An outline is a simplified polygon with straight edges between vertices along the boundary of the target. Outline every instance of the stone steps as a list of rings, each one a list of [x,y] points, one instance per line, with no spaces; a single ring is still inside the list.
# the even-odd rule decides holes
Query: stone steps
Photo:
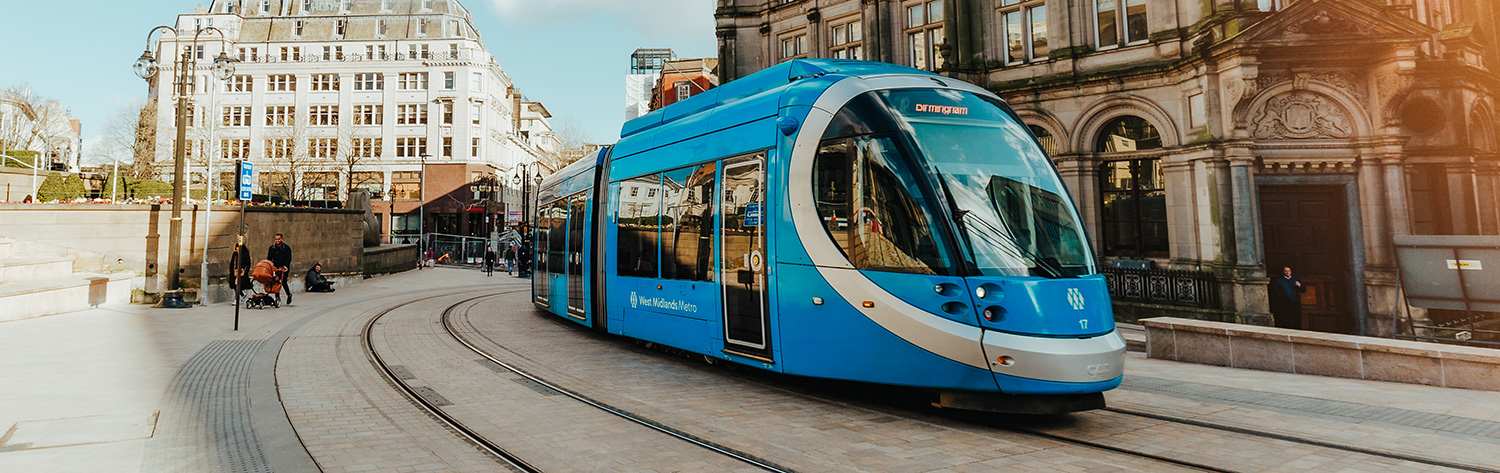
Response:
[[[61,277],[0,284],[0,322],[64,313],[105,305],[129,304],[131,273],[109,274],[72,274]]]
[[[73,257],[28,257],[26,258],[0,258],[0,284],[31,281],[64,277],[73,273]]]

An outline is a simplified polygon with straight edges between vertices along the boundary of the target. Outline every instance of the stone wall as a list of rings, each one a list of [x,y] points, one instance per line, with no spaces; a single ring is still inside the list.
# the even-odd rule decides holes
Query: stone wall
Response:
[[[18,241],[15,253],[75,255],[75,272],[132,272],[132,290],[139,295],[159,293],[166,285],[161,271],[166,264],[169,238],[170,205],[108,205],[0,204],[0,236]],[[302,275],[316,262],[323,264],[325,275],[346,285],[363,278],[362,211],[283,208],[247,207],[244,217],[248,226],[246,243],[254,260],[264,259],[274,234],[282,233],[293,250],[293,290],[300,290]],[[205,239],[208,243],[208,301],[221,303],[233,295],[225,286],[240,216],[239,207],[215,205],[205,238],[205,223],[211,216],[198,204],[183,208],[182,287],[192,290],[202,286],[201,275]]]

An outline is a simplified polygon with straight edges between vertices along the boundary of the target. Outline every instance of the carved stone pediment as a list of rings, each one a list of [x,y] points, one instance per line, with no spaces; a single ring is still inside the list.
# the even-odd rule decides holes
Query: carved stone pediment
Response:
[[[1384,7],[1367,2],[1342,0],[1301,0],[1290,5],[1285,9],[1275,13],[1250,28],[1232,41],[1242,45],[1304,43],[1325,41],[1346,42],[1351,39],[1396,38],[1414,39],[1433,35],[1436,31],[1421,23],[1386,11]]]
[[[1309,92],[1293,91],[1275,97],[1266,102],[1263,109],[1253,115],[1252,136],[1259,140],[1334,139],[1346,139],[1353,135],[1353,123],[1347,111],[1330,99],[1319,94]]]

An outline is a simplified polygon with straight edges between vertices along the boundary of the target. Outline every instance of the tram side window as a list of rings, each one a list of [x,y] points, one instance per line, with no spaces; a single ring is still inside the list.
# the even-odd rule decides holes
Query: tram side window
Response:
[[[662,278],[697,281],[714,281],[713,269],[714,259],[713,240],[716,220],[715,209],[715,181],[716,163],[710,163],[698,166],[680,169],[663,173],[662,185],[664,196],[665,213],[662,229]]]
[[[549,233],[548,254],[548,272],[554,274],[564,274],[566,261],[565,245],[567,233],[566,228],[568,212],[567,199],[553,202],[547,209],[548,224],[550,229]]]
[[[548,233],[549,235],[548,221],[546,217],[546,207],[539,203],[537,212],[533,238],[535,255],[536,260],[534,266],[538,272],[546,272],[547,268],[547,248],[549,240]]]
[[[657,278],[661,199],[661,174],[653,174],[621,181],[618,197],[619,207],[617,218],[618,232],[618,259],[617,273],[621,276]]]
[[[932,207],[917,184],[918,177],[891,138],[880,136],[863,136],[849,139],[825,140],[817,153],[814,175],[816,206],[825,227],[852,264],[858,269],[923,274],[952,274],[952,264],[937,240],[936,219],[927,211]]]

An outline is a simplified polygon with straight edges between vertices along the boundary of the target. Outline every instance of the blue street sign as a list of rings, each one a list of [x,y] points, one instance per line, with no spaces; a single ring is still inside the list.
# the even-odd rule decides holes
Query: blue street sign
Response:
[[[253,163],[246,161],[239,162],[240,167],[239,172],[239,200],[248,201],[252,199],[252,187],[254,179]]]
[[[761,203],[750,203],[745,206],[743,221],[741,226],[759,226],[761,218]]]

